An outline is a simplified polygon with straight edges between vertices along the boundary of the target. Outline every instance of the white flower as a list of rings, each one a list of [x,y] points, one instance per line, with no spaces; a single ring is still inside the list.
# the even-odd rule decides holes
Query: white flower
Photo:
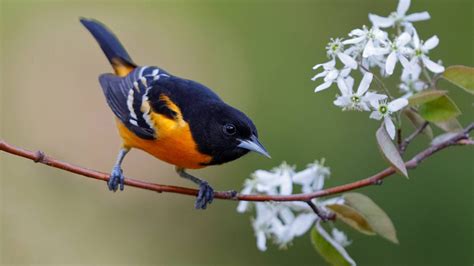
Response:
[[[332,232],[332,236],[335,241],[342,246],[345,247],[351,244],[351,240],[350,242],[344,232],[341,231],[335,228],[333,228],[331,234]]]
[[[315,70],[322,66],[324,70],[313,77],[312,80],[314,81],[319,78],[324,77],[324,83],[321,84],[315,88],[315,92],[318,92],[326,89],[330,87],[333,83],[339,81],[337,80],[342,80],[350,74],[351,70],[350,68],[344,68],[340,70],[335,68],[336,63],[335,59],[331,59],[331,60],[325,63],[316,65],[312,68]]]
[[[257,240],[257,246],[259,250],[264,251],[266,250],[266,246],[267,238],[271,238],[277,244],[281,247],[287,246],[295,237],[300,236],[307,232],[318,218],[317,215],[312,212],[305,212],[295,215],[288,205],[267,203],[268,202],[258,202],[256,205],[256,217],[252,223]]]
[[[430,16],[428,12],[423,12],[415,13],[408,15],[405,15],[410,5],[410,0],[400,0],[398,4],[397,11],[392,13],[387,17],[383,17],[373,14],[369,14],[369,18],[373,24],[373,25],[377,27],[384,28],[390,27],[398,25],[404,26],[410,28],[412,27],[412,22],[422,21],[430,19]]]
[[[285,247],[292,242],[295,237],[300,236],[304,234],[312,227],[314,223],[318,218],[316,214],[312,212],[305,213],[301,213],[296,216],[287,208],[283,209],[279,212],[280,219],[274,219],[270,229],[270,233],[275,243],[281,248]]]
[[[241,190],[241,194],[250,194],[254,191],[255,183],[253,180],[246,180],[244,184],[244,188]],[[237,208],[237,212],[242,213],[246,212],[248,210],[249,206],[249,202],[247,201],[240,201]]]
[[[284,162],[279,166],[275,168],[270,171],[260,170],[255,171],[251,176],[251,179],[247,179],[244,184],[244,187],[241,192],[243,194],[248,194],[255,193],[271,195],[288,195],[292,194],[292,177],[294,174],[294,167],[290,166]],[[245,201],[240,201],[236,211],[243,213],[249,209],[249,202]]]
[[[408,105],[408,100],[404,98],[400,98],[392,101],[388,103],[384,100],[385,101],[375,101],[371,102],[371,104],[375,110],[370,114],[370,118],[378,120],[382,119],[388,134],[393,140],[395,136],[395,126],[391,118],[391,114],[398,111]]]
[[[263,193],[271,195],[275,195],[277,194],[284,195],[288,195],[292,193],[292,186],[291,177],[294,172],[294,167],[290,166],[283,162],[281,165],[275,168],[270,171],[260,170],[255,171],[252,175],[254,179],[255,184],[250,183],[255,186],[255,191],[259,193]]]
[[[256,213],[256,217],[253,221],[252,226],[253,226],[257,241],[257,246],[259,250],[264,251],[266,250],[266,240],[267,236],[271,223],[275,216],[275,212],[271,205],[263,202],[258,202],[260,203],[255,204]]]
[[[389,75],[393,74],[394,68],[398,60],[404,68],[410,68],[411,66],[408,60],[405,55],[410,53],[411,49],[406,46],[410,41],[412,36],[405,32],[396,38],[394,42],[389,42],[389,44],[386,48],[386,53],[390,53],[389,54],[386,60],[385,71]]]
[[[413,95],[413,94],[421,91],[427,88],[429,86],[425,82],[419,79],[419,77],[421,73],[421,68],[418,64],[410,62],[411,65],[412,63],[412,71],[407,70],[409,69],[405,69],[402,73],[401,79],[402,83],[399,84],[399,86],[400,90],[404,93],[403,98],[408,98]]]
[[[378,101],[386,98],[387,96],[370,92],[367,92],[371,83],[373,78],[373,74],[366,72],[364,75],[362,80],[358,87],[357,92],[353,93],[353,85],[354,81],[350,76],[344,81],[338,82],[338,86],[342,94],[342,95],[337,97],[337,98],[334,102],[335,105],[343,108],[343,110],[359,110],[370,111],[369,104],[372,101]]]
[[[279,203],[265,202],[245,202],[241,201],[237,210],[240,212],[247,212],[249,204],[255,206],[255,218],[252,219],[252,224],[256,238],[257,246],[259,250],[264,251],[267,249],[267,240],[270,239],[276,244],[281,247],[285,247],[292,242],[294,238],[304,234],[319,220],[319,216],[315,213],[309,205],[303,202],[283,202]],[[295,173],[294,167],[284,163],[270,171],[258,170],[253,173],[251,178],[246,180],[242,193],[245,194],[256,193],[268,195],[287,195],[292,193],[293,183],[301,185],[303,192],[311,192],[319,190],[323,187],[325,178],[328,178],[330,172],[328,167],[323,166],[323,161],[320,162],[316,161],[308,165],[306,169]],[[315,199],[311,202],[325,211],[330,211],[324,207],[329,204],[343,204],[345,200],[341,197],[324,200],[320,202]]]
[[[352,69],[356,69],[357,67],[357,62],[351,57],[348,54],[344,53],[344,45],[341,39],[339,38],[335,38],[337,39],[331,39],[327,46],[326,45],[327,55],[334,59],[336,57],[347,67]]]
[[[380,55],[384,53],[384,50],[379,47],[383,42],[384,44],[387,39],[387,33],[381,30],[376,27],[369,29],[365,25],[360,29],[356,29],[350,32],[349,36],[354,38],[343,41],[343,44],[347,45],[348,44],[360,44],[363,46],[357,49],[362,49],[364,58],[374,55]]]
[[[439,43],[439,38],[435,35],[430,38],[425,42],[421,41],[420,40],[416,31],[414,31],[413,38],[414,54],[414,58],[418,59],[416,60],[421,60],[426,67],[431,71],[434,73],[439,73],[444,72],[444,68],[443,66],[432,61],[427,55],[429,51],[436,47]]]
[[[325,167],[317,161],[312,164],[309,164],[306,169],[296,173],[295,174],[292,179],[294,184],[298,184],[302,186],[302,193],[308,193],[323,189],[325,179],[329,177],[330,171],[328,167]]]

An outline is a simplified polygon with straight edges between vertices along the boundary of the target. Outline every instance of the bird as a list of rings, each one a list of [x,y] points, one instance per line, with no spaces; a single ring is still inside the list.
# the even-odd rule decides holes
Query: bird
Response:
[[[157,66],[140,66],[133,61],[115,34],[100,21],[82,17],[78,19],[96,40],[115,72],[99,75],[99,82],[108,104],[115,116],[116,124],[122,143],[107,184],[110,191],[124,190],[124,176],[121,164],[130,149],[140,149],[162,161],[174,165],[178,175],[193,182],[199,187],[194,206],[197,209],[205,209],[214,199],[214,190],[207,181],[189,174],[187,170],[223,164],[237,159],[252,151],[271,158],[264,146],[259,141],[257,129],[251,119],[241,111],[227,104],[211,89],[195,81],[176,76]]]

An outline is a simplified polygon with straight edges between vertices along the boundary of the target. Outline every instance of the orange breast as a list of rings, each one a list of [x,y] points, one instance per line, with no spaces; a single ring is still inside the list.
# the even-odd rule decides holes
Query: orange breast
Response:
[[[204,167],[203,163],[207,163],[211,161],[212,157],[201,153],[197,150],[197,145],[192,136],[188,123],[183,120],[180,112],[178,112],[178,118],[174,120],[163,115],[151,112],[151,119],[157,132],[157,140],[148,140],[142,139],[126,128],[126,126],[117,119],[117,124],[120,135],[123,140],[123,146],[129,148],[137,148],[143,150],[159,159],[182,168],[195,169]],[[172,109],[177,108],[175,105]],[[179,109],[174,110],[179,111]]]

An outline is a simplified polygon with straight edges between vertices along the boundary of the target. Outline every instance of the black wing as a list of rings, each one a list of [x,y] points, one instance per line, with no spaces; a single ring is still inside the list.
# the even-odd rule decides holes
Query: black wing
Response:
[[[122,78],[112,74],[104,74],[98,77],[109,106],[120,121],[130,130],[140,137],[146,139],[156,139],[157,133],[149,117],[149,109],[145,114],[142,110],[142,105],[144,101],[148,101],[148,92],[155,87],[158,80],[170,77],[168,73],[156,67],[139,67],[134,70],[128,75]]]

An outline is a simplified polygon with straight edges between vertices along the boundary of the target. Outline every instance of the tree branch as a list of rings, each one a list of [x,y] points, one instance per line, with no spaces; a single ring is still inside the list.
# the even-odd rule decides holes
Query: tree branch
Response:
[[[248,195],[236,194],[232,191],[223,191],[215,192],[214,197],[218,199],[252,201],[300,201],[307,202],[312,199],[336,194],[372,185],[380,184],[384,178],[392,175],[396,172],[393,167],[389,167],[369,177],[350,183],[329,188],[305,194],[281,195]],[[33,152],[8,144],[2,139],[0,142],[0,150],[11,154],[29,159],[35,162],[43,164],[87,177],[104,181],[108,181],[109,174],[85,168],[55,159],[46,155],[42,151]],[[474,143],[469,137],[469,132],[474,129],[474,123],[472,123],[462,131],[456,134],[440,143],[430,146],[416,155],[410,160],[405,163],[407,169],[411,169],[415,168],[424,160],[428,158],[437,152],[451,146],[460,145],[474,145]],[[161,193],[164,192],[196,196],[199,190],[189,188],[157,184],[129,178],[125,178],[125,184],[129,186]]]

